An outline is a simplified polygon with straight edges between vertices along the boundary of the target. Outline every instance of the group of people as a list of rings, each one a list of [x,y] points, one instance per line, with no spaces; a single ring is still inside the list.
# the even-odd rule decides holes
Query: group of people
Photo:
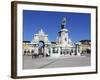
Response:
[[[36,57],[35,58],[39,57],[39,55],[42,55],[42,57],[46,56],[50,56],[50,54],[48,50],[48,48],[41,48],[41,49],[37,47],[35,47],[33,51],[34,51],[32,54],[32,58]]]

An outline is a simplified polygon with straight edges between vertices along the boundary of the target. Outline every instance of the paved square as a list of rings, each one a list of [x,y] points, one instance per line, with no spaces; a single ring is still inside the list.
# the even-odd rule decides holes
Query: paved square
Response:
[[[90,66],[91,65],[90,56],[67,56],[53,57],[47,57],[33,58],[32,60],[32,56],[23,56],[23,69],[34,69],[49,68],[56,68],[60,67],[58,68],[65,67],[75,67]]]

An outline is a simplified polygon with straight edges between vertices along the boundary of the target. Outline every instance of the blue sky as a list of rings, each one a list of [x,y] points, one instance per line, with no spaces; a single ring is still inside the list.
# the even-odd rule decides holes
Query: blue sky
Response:
[[[87,13],[81,13],[61,12],[40,11],[27,10],[23,10],[23,40],[26,41],[31,41],[34,34],[39,33],[37,32],[41,29],[43,29],[43,30],[47,35],[48,33],[48,37],[50,41],[55,41],[58,35],[59,30],[60,32],[62,18],[65,17],[66,17],[67,23],[66,22],[66,26],[65,29],[66,27],[69,31],[69,36],[73,42],[75,42],[86,39],[91,39],[90,33],[91,31],[90,32],[91,24],[90,26],[91,22],[90,23],[91,19],[91,14]]]

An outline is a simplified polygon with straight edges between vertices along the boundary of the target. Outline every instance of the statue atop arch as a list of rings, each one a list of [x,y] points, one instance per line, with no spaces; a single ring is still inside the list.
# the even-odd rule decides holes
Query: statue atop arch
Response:
[[[63,17],[61,24],[61,29],[64,29],[66,26],[66,17]]]

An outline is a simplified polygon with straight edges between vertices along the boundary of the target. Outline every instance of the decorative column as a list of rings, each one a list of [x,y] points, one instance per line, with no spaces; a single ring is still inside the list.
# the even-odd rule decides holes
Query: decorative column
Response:
[[[53,53],[52,52],[52,48],[51,46],[50,51],[51,57]]]
[[[58,49],[58,54],[60,55],[61,50],[59,46]]]
[[[76,43],[76,55],[80,56],[80,50],[79,46],[80,48],[80,43],[78,43],[80,42]]]
[[[72,50],[72,55],[75,56],[75,49],[77,48],[73,47]]]

